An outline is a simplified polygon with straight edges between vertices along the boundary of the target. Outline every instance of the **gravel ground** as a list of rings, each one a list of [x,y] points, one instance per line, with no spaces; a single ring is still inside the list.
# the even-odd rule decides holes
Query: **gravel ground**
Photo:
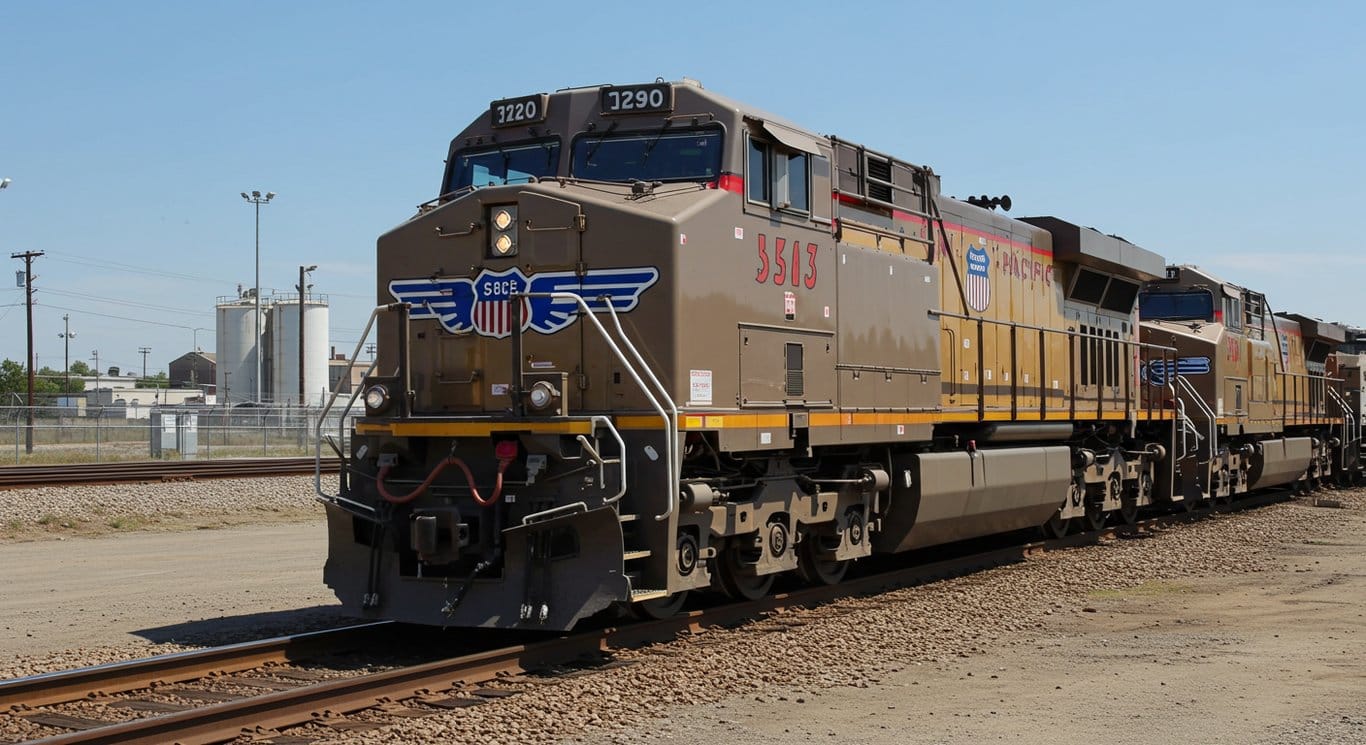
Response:
[[[154,530],[158,531],[213,528],[234,525],[290,521],[306,518],[322,519],[323,509],[315,500],[312,476],[289,476],[268,478],[228,479],[91,486],[64,486],[0,491],[0,541],[41,540]]]
[[[738,701],[786,706],[792,721],[819,721],[832,694],[861,691],[932,671],[945,671],[1008,647],[1030,644],[1063,624],[1084,622],[1108,596],[1146,586],[1164,594],[1179,593],[1187,580],[1252,576],[1286,569],[1286,542],[1315,543],[1342,531],[1344,515],[1359,515],[1366,506],[1366,491],[1331,493],[1346,503],[1347,511],[1315,508],[1305,500],[1157,531],[1152,538],[1049,554],[1018,564],[871,598],[851,599],[813,609],[788,611],[739,629],[706,631],[669,644],[617,653],[616,659],[638,663],[524,688],[526,693],[481,706],[393,724],[367,732],[338,732],[318,725],[304,731],[329,742],[634,742],[675,732],[692,741],[698,704],[724,709]],[[83,532],[123,532],[111,523],[123,516],[147,521],[138,527],[162,530],[284,520],[317,514],[310,477],[277,478],[13,491],[0,492],[0,525],[25,539],[60,538]],[[1265,744],[1360,742],[1365,713],[1358,699],[1342,707],[1324,706],[1319,714],[1293,719],[1266,735]],[[15,658],[0,668],[0,677],[183,649],[176,644],[75,647]],[[251,584],[276,607],[298,607],[296,587]],[[202,644],[229,641],[247,632],[239,629]],[[270,552],[273,538],[262,538],[258,551]],[[152,536],[124,535],[114,540],[144,541]],[[235,528],[245,538],[257,531]]]
[[[1317,540],[1342,529],[1344,511],[1316,508],[1303,501],[1156,531],[1155,537],[1049,554],[1018,564],[871,598],[850,599],[813,609],[788,611],[739,629],[710,631],[666,645],[619,653],[616,658],[640,663],[525,689],[526,693],[474,708],[391,724],[368,732],[338,732],[315,726],[299,733],[333,742],[480,743],[694,741],[740,733],[739,721],[725,716],[724,708],[736,701],[784,705],[785,722],[809,724],[805,736],[828,742],[835,730],[817,732],[821,719],[838,711],[823,700],[833,690],[868,689],[894,679],[916,678],[915,670],[942,670],[1008,646],[1027,643],[1061,624],[1081,623],[1108,592],[1120,593],[1144,585],[1176,593],[1182,579],[1263,573],[1285,568],[1284,542]],[[1359,729],[1361,701],[1353,701],[1350,711],[1271,735],[1269,742],[1294,742],[1314,731],[1315,742],[1330,743]],[[700,704],[713,704],[722,711],[712,734],[700,732],[695,716]],[[1334,493],[1356,514],[1366,507],[1366,495],[1359,491]],[[747,742],[807,739],[791,733],[765,733]],[[906,733],[893,731],[866,742],[904,741]],[[1065,669],[1092,664],[1061,653]],[[1050,715],[1069,718],[1078,700]]]

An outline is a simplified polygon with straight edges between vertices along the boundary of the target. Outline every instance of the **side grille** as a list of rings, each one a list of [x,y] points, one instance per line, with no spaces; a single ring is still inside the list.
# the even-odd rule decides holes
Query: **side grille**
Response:
[[[890,185],[892,174],[890,161],[868,156],[867,161],[867,196],[886,202],[892,202],[893,191]]]
[[[786,379],[785,392],[787,397],[799,397],[804,396],[803,346],[798,343],[787,343],[785,347]]]

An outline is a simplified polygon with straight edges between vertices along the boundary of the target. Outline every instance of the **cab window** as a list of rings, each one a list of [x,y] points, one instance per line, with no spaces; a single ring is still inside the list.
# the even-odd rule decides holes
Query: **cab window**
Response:
[[[766,205],[772,208],[806,213],[810,211],[810,164],[808,153],[792,150],[750,137],[748,149],[747,198],[752,202]]]
[[[662,130],[601,135],[591,134],[582,135],[574,140],[570,175],[580,178],[611,182],[652,181],[669,182],[712,181],[719,177],[724,133],[718,126],[678,131]]]
[[[459,151],[452,160],[443,193],[448,193],[469,186],[479,187],[497,185],[527,183],[537,178],[555,176],[558,168],[560,147],[558,139],[533,143],[483,147]]]

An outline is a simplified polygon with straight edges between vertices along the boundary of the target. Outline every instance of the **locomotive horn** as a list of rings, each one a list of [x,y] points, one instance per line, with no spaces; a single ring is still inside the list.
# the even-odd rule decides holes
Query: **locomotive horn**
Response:
[[[1010,211],[1012,205],[1012,201],[1009,195],[1003,195],[998,198],[994,199],[993,203],[1000,206],[1003,211]]]

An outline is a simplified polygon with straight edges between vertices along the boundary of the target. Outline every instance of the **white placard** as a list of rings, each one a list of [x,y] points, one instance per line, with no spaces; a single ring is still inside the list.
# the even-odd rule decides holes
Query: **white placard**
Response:
[[[689,399],[692,404],[711,405],[713,396],[712,370],[690,370],[690,390]]]

